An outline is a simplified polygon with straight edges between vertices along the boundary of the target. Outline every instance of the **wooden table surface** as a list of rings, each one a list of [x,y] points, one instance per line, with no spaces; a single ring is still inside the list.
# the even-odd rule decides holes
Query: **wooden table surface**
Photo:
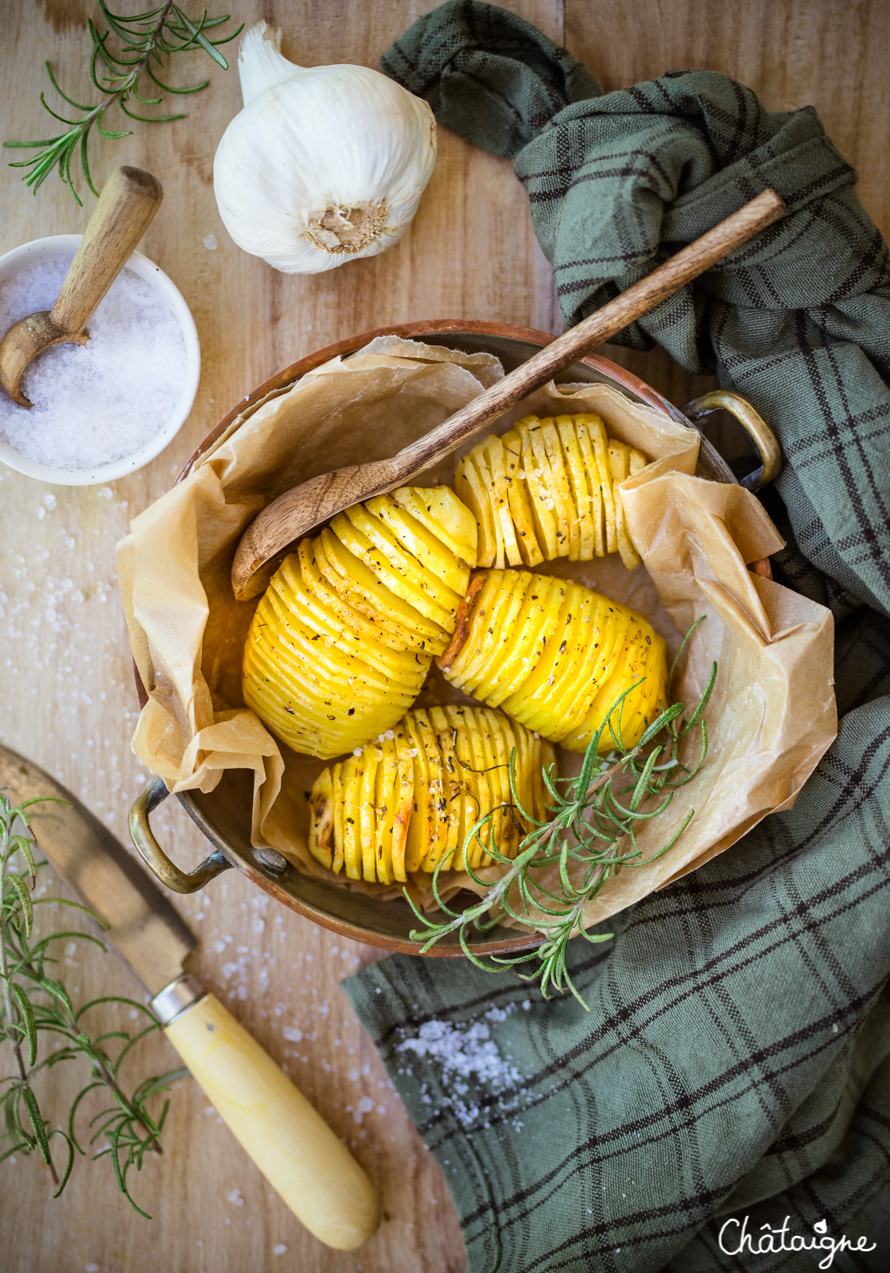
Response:
[[[314,277],[284,276],[232,245],[217,214],[211,178],[215,143],[241,103],[237,72],[211,69],[209,89],[186,101],[186,120],[140,126],[125,141],[99,141],[92,153],[97,184],[120,162],[148,167],[165,185],[165,203],[141,246],[185,294],[199,329],[204,366],[195,408],[177,439],[146,470],[112,485],[79,489],[42,484],[0,467],[0,739],[44,766],[81,797],[124,840],[128,808],[149,777],[129,751],[136,710],[127,638],[115,578],[112,550],[131,519],[165,491],[204,435],[238,399],[277,369],[335,340],[389,323],[444,317],[493,319],[554,331],[560,324],[548,266],[533,237],[525,196],[509,165],[441,131],[438,166],[408,236],[393,251]],[[174,1090],[162,1157],[151,1156],[132,1188],[152,1220],[141,1219],[117,1192],[108,1163],[79,1162],[64,1195],[54,1202],[48,1174],[34,1155],[0,1165],[0,1229],[5,1273],[241,1270],[312,1270],[321,1273],[458,1273],[466,1266],[462,1238],[447,1185],[421,1141],[338,983],[379,953],[319,929],[230,874],[177,906],[200,939],[195,969],[294,1079],[356,1155],[379,1189],[385,1217],[379,1232],[354,1254],[330,1251],[308,1234],[267,1186],[189,1079]],[[772,110],[815,105],[830,136],[860,171],[860,197],[886,236],[890,230],[890,160],[885,143],[890,109],[890,7],[881,0],[635,0],[512,0],[508,5],[580,57],[610,90],[679,67],[716,68],[749,84]],[[86,18],[99,16],[95,0],[4,0],[2,52],[3,138],[43,137],[50,125],[38,102],[47,58],[70,93],[85,92]],[[237,21],[267,20],[283,28],[285,54],[307,65],[352,61],[371,65],[419,14],[434,7],[432,0],[301,0],[239,0]],[[53,175],[34,199],[15,169],[0,167],[0,253],[38,236],[82,230],[94,200],[79,209]],[[112,956],[64,947],[61,972],[75,995],[135,994],[139,988]],[[625,355],[616,356],[680,405],[704,387],[659,355]],[[153,819],[159,837],[181,864],[197,862],[207,846],[175,801]],[[75,1090],[73,1075],[57,1074],[42,1090],[46,1111],[58,1122]],[[177,1063],[160,1037],[142,1053],[134,1080]],[[205,73],[197,58],[179,73]],[[124,13],[150,6],[117,0]]]

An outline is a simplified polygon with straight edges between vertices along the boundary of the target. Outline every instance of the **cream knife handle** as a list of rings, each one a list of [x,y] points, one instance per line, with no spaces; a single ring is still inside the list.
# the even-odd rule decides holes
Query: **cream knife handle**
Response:
[[[335,1249],[350,1250],[360,1245],[377,1229],[380,1217],[376,1194],[363,1170],[318,1113],[256,1041],[214,996],[209,992],[164,1027],[167,1036],[210,1101],[256,1165],[302,1223],[320,1240]]]

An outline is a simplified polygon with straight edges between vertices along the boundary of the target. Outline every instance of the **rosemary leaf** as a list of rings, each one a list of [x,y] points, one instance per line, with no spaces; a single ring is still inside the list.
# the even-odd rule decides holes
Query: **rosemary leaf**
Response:
[[[147,1006],[122,996],[102,996],[76,1008],[65,985],[53,970],[52,948],[61,940],[90,941],[104,951],[104,945],[90,934],[72,930],[56,931],[33,940],[34,905],[51,901],[91,914],[82,904],[60,898],[31,898],[29,887],[43,863],[34,862],[34,838],[17,830],[32,827],[28,809],[37,799],[14,807],[0,790],[0,1060],[11,1052],[15,1073],[0,1075],[0,1110],[4,1131],[0,1133],[0,1162],[17,1151],[25,1155],[37,1150],[51,1171],[58,1197],[67,1184],[77,1155],[86,1156],[77,1138],[76,1123],[85,1096],[104,1091],[108,1104],[90,1119],[90,1126],[100,1125],[92,1140],[105,1133],[110,1145],[96,1151],[94,1157],[111,1157],[116,1181],[129,1202],[143,1217],[147,1215],[131,1197],[127,1176],[132,1169],[140,1170],[146,1151],[160,1152],[159,1138],[168,1103],[156,1120],[146,1103],[167,1091],[183,1069],[142,1080],[131,1096],[125,1093],[119,1079],[122,1062],[145,1037],[161,1027]],[[73,1099],[66,1121],[67,1129],[50,1130],[31,1083],[40,1072],[71,1062],[86,1064],[90,1078]],[[88,1013],[108,1005],[135,1010],[143,1015],[143,1026],[134,1033],[113,1027],[93,1036],[84,1023]],[[53,1164],[49,1142],[55,1137],[65,1142],[67,1157],[60,1178]],[[40,1057],[42,1036],[57,1042]],[[15,869],[19,858],[24,867]]]
[[[111,13],[103,0],[98,5],[107,28],[103,30],[89,17],[87,31],[92,45],[88,63],[89,77],[100,99],[92,104],[78,102],[62,89],[48,61],[45,65],[51,87],[68,107],[80,112],[83,118],[69,119],[51,107],[42,91],[39,102],[52,117],[66,125],[68,130],[51,139],[5,140],[3,146],[36,151],[29,159],[10,162],[10,166],[28,169],[23,179],[35,194],[51,171],[56,170],[78,204],[82,204],[71,173],[71,156],[79,145],[83,176],[91,192],[96,195],[86,151],[93,128],[102,136],[115,141],[131,135],[131,130],[107,128],[103,122],[105,114],[114,105],[134,121],[150,123],[173,121],[184,117],[182,113],[146,115],[132,108],[130,102],[159,106],[163,98],[144,94],[139,85],[144,72],[151,84],[166,93],[189,94],[207,87],[208,80],[178,89],[157,77],[151,65],[163,71],[172,55],[191,49],[200,49],[225,71],[229,65],[217,47],[237,37],[243,27],[213,40],[204,33],[229,21],[229,15],[210,17],[205,10],[199,19],[192,20],[171,0],[140,14],[127,17]]]

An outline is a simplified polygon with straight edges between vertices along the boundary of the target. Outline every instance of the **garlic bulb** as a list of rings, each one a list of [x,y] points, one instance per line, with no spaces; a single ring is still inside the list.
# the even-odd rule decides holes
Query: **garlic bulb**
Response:
[[[313,273],[331,269],[353,258],[375,255],[397,242],[409,224],[432,173],[436,157],[436,125],[430,106],[382,74],[364,66],[338,65],[304,68],[290,62],[280,53],[280,33],[260,22],[244,35],[238,62],[245,108],[231,121],[219,144],[214,161],[214,187],[220,215],[232,239],[245,250],[287,273]]]

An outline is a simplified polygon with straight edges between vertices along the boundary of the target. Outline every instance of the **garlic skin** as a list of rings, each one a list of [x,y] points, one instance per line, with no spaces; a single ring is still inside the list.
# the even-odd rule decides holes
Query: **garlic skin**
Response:
[[[286,60],[280,52],[280,34],[261,22],[244,33],[238,60],[245,108],[229,123],[215,154],[213,180],[219,213],[235,244],[285,273],[318,273],[355,259],[375,255],[396,243],[408,227],[436,163],[436,123],[429,105],[379,72],[362,66],[342,65],[302,68]]]

